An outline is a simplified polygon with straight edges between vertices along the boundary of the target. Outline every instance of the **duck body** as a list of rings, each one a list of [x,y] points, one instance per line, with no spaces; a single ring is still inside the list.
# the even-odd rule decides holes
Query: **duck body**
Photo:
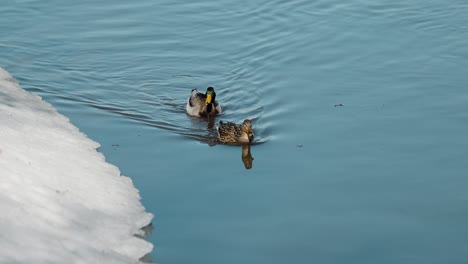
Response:
[[[188,115],[196,117],[215,115],[222,113],[222,109],[220,105],[216,100],[216,94],[212,87],[208,87],[205,94],[198,92],[197,89],[193,89],[190,96],[187,101],[186,107],[186,111]]]
[[[217,127],[218,137],[219,142],[227,144],[248,144],[252,142],[254,135],[252,131],[252,125],[251,120],[247,119],[240,125],[230,122],[225,123],[222,121],[219,122],[219,126]]]

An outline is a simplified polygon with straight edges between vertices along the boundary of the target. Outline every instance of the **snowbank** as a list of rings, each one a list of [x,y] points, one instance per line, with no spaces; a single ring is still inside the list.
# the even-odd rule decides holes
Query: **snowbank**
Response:
[[[104,156],[95,149],[100,145],[89,139],[51,106],[39,97],[23,90],[9,73],[0,68],[0,263],[137,263],[139,258],[152,250],[152,245],[143,239],[137,238],[134,234],[142,234],[140,228],[150,223],[153,216],[146,212],[140,201],[139,194],[128,177],[121,176],[118,168],[106,162]]]

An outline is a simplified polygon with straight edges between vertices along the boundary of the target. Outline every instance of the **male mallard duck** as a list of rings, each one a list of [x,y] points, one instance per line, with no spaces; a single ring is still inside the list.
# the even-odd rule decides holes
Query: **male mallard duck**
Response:
[[[252,131],[252,124],[250,119],[245,119],[242,125],[238,125],[234,123],[230,122],[224,123],[221,120],[217,129],[218,135],[218,140],[222,143],[226,143],[233,144],[231,143],[243,144],[250,143],[253,139],[254,135]]]
[[[189,98],[187,102],[186,109],[187,114],[191,116],[198,117],[203,116],[220,114],[222,111],[221,107],[215,99],[216,98],[216,94],[213,87],[208,87],[205,94],[197,92],[197,89],[193,89]]]

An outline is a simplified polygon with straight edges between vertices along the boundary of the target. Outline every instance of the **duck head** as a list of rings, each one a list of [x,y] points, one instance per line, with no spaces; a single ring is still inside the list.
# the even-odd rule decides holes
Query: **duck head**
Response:
[[[247,119],[245,119],[242,125],[242,129],[245,134],[247,135],[249,142],[250,143],[251,143],[254,137],[254,134],[252,130],[252,124],[251,120]]]
[[[205,94],[206,97],[207,111],[209,114],[212,110],[213,104],[215,101],[216,94],[213,87],[208,87]]]

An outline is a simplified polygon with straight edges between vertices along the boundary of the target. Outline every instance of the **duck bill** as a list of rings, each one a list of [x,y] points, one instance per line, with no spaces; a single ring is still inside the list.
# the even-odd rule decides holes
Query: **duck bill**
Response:
[[[212,102],[211,103],[212,99],[212,94],[210,93],[208,94],[207,94],[206,98],[206,102],[207,104],[211,104]]]

